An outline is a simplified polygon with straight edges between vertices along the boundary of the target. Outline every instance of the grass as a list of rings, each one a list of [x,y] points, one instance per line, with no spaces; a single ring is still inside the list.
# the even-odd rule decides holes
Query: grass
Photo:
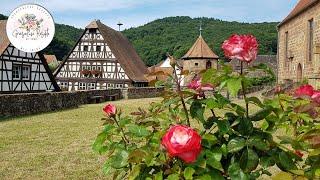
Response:
[[[8,119],[4,121],[0,121],[0,179],[104,179],[109,178],[102,173],[102,167],[104,160],[103,156],[97,154],[92,151],[91,146],[97,134],[101,131],[102,123],[100,120],[103,116],[102,109],[105,104],[93,104],[82,106],[78,108],[55,112],[14,118]],[[152,102],[159,102],[162,98],[152,98],[148,99],[124,100],[112,102],[126,114],[135,110],[139,107],[146,108]],[[256,107],[252,106],[250,110],[257,111]],[[217,114],[224,113],[219,111]]]
[[[103,116],[102,111],[103,104],[82,105],[80,108],[67,110],[56,112],[15,118],[0,122],[0,179],[94,179],[105,179],[101,169],[104,161],[103,157],[93,152],[91,146],[97,134],[101,131],[102,123],[100,120]],[[114,102],[115,105],[123,109],[124,113],[128,113],[140,107],[147,107],[150,102],[162,100],[158,98],[151,98],[153,99],[123,100]]]

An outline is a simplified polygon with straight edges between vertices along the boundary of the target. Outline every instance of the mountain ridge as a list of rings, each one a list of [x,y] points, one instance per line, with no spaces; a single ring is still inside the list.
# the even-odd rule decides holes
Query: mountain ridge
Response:
[[[252,34],[257,37],[259,44],[259,54],[276,54],[277,50],[277,33],[276,26],[279,22],[248,23],[232,21],[225,21],[213,18],[202,17],[196,18],[192,18],[188,16],[176,16],[174,17],[167,17],[155,20],[145,24],[144,25],[123,30],[122,32],[129,40],[133,45],[139,55],[146,65],[150,66],[158,63],[166,58],[166,54],[169,53],[173,55],[177,58],[181,57],[188,51],[199,36],[199,27],[202,23],[202,36],[213,51],[223,59],[223,53],[221,49],[221,45],[223,41],[233,34]],[[55,54],[59,60],[63,59],[74,45],[83,31],[82,29],[67,25],[61,24],[56,24],[56,31],[54,39],[48,47],[43,52],[50,54]],[[0,20],[8,17],[0,14]]]

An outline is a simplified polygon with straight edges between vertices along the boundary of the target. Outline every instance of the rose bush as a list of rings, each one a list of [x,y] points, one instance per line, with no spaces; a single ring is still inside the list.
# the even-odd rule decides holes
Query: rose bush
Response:
[[[176,73],[164,82],[158,82],[157,85],[165,87],[162,103],[152,103],[148,109],[139,109],[129,115],[123,115],[120,109],[109,105],[105,107],[104,128],[97,137],[93,145],[93,149],[107,157],[102,169],[111,179],[153,179],[157,180],[166,179],[172,180],[185,179],[255,179],[264,175],[271,176],[270,167],[275,167],[284,172],[286,177],[316,179],[320,177],[320,148],[319,92],[309,85],[304,85],[290,92],[284,92],[279,85],[275,89],[275,95],[271,98],[247,97],[246,92],[251,83],[244,72],[234,72],[230,66],[221,63],[219,69],[210,69],[198,75],[197,79],[189,85],[189,89],[180,87],[181,80]],[[254,62],[257,49],[255,37],[244,35],[233,35],[222,47],[230,58],[236,57],[242,62]],[[231,100],[222,95],[227,91],[234,96],[243,95],[243,102]],[[262,64],[249,69],[253,71],[262,70],[273,76],[272,71],[266,66]],[[208,96],[203,87],[210,84],[212,95]],[[175,67],[177,61],[173,60],[171,65]],[[249,109],[255,107],[253,111]]]

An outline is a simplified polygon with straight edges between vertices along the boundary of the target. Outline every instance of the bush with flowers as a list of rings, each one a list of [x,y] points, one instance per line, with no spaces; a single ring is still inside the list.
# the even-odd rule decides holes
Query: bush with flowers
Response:
[[[282,171],[287,173],[286,177],[296,177],[300,176],[310,179],[320,178],[320,124],[319,120],[320,92],[309,85],[304,85],[298,88],[293,92],[283,92],[280,86],[275,87],[275,95],[271,98],[247,97],[246,89],[250,84],[244,72],[233,72],[230,66],[222,64],[220,70],[210,69],[202,73],[190,83],[187,89],[180,88],[180,78],[175,74],[165,82],[161,83],[166,89],[161,103],[152,103],[147,110],[141,108],[127,116],[123,116],[122,111],[109,103],[104,109],[105,114],[103,131],[97,136],[92,148],[107,157],[102,170],[113,179],[153,179],[157,180],[166,179],[172,180],[185,179],[255,179],[263,175],[271,176],[270,167],[276,166]],[[258,44],[255,37],[248,35],[234,35],[223,43],[222,47],[226,57],[239,59],[243,63],[250,63],[256,59]],[[231,95],[236,96],[240,91],[243,96],[243,102],[229,100],[220,93],[224,90],[229,91]],[[252,71],[259,69],[270,73],[269,68],[264,65],[252,67]],[[214,89],[213,96],[206,96],[205,91]],[[259,110],[255,112],[250,111],[251,106],[256,106]],[[276,134],[289,134],[280,136]],[[176,62],[172,60],[172,66]]]

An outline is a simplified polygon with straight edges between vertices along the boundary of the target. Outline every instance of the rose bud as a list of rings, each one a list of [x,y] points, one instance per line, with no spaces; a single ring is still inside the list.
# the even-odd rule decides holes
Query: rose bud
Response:
[[[294,96],[299,97],[307,96],[311,97],[314,93],[314,88],[310,85],[305,85],[301,86],[295,90]]]
[[[195,162],[197,158],[201,151],[201,137],[196,131],[189,127],[181,125],[175,125],[170,128],[163,137],[162,140],[162,144],[166,149],[170,157],[178,157],[184,161],[186,163],[191,163]]]
[[[115,115],[116,113],[116,107],[115,106],[111,104],[107,104],[103,109],[103,110],[106,114],[107,116],[111,117]]]
[[[294,153],[301,158],[303,157],[303,153],[299,150],[295,150],[295,152]]]
[[[224,51],[225,56],[231,59],[237,59],[241,61],[249,63],[255,60],[257,56],[258,50],[258,43],[255,37],[251,35],[233,35],[227,40],[223,42],[222,48]]]
[[[282,89],[280,85],[277,85],[274,89],[275,94],[280,94],[282,91]]]

